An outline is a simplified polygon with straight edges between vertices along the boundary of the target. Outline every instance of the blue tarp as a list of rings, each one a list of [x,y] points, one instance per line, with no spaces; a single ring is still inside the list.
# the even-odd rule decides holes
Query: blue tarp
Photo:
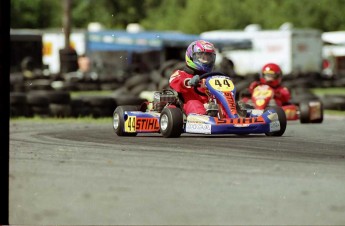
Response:
[[[103,31],[99,32],[89,32],[87,36],[87,46],[90,51],[96,50],[100,51],[105,50],[109,51],[113,50],[122,51],[135,51],[160,50],[164,48],[164,46],[171,45],[180,45],[184,46],[195,40],[200,37],[197,35],[191,35],[179,33],[169,32],[149,32],[129,33],[125,31]]]
[[[166,47],[186,47],[193,41],[200,39],[200,35],[188,34],[177,32],[161,32],[163,31],[156,32],[152,31],[150,32],[146,32],[130,33],[125,31],[119,30],[107,30],[109,31],[91,32],[87,33],[87,49],[91,51],[120,51],[139,52],[157,50],[162,50]],[[242,47],[251,46],[251,42],[248,40],[225,40],[211,40],[217,47],[232,46],[238,46]]]

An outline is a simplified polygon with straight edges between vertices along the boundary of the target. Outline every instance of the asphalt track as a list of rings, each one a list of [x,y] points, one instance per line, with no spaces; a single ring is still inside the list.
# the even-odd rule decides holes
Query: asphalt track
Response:
[[[281,137],[267,137],[263,135],[239,136],[235,135],[217,136],[183,135],[179,138],[169,139],[162,137],[158,134],[142,135],[135,137],[117,137],[112,130],[111,118],[108,123],[72,123],[66,122],[56,123],[46,122],[10,121],[10,130],[9,224],[15,225],[190,225],[345,225],[345,117],[326,117],[322,124],[301,124],[297,122],[288,122],[286,133]]]

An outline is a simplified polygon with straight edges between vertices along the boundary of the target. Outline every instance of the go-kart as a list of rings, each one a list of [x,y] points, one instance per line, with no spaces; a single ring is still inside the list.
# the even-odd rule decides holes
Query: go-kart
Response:
[[[113,129],[118,136],[135,136],[139,133],[159,133],[168,138],[173,137],[179,137],[182,133],[205,134],[265,134],[268,136],[282,136],[287,128],[286,116],[282,108],[276,106],[268,108],[264,110],[248,109],[241,109],[235,100],[236,90],[234,83],[229,76],[219,72],[211,72],[199,76],[203,87],[194,86],[194,91],[202,95],[207,95],[209,100],[208,106],[214,106],[208,109],[208,115],[192,114],[186,115],[183,109],[183,101],[179,98],[179,94],[172,90],[166,90],[154,92],[152,101],[143,103],[141,106],[117,106],[113,114]]]
[[[321,101],[315,100],[310,101],[305,101],[298,103],[291,103],[281,106],[284,111],[286,115],[287,120],[300,120],[301,123],[322,123],[323,119],[323,106]],[[240,100],[252,106],[253,108],[262,110],[268,107],[277,106],[277,104],[274,98],[274,91],[271,87],[267,85],[261,84],[254,88],[253,92],[251,96],[247,94],[242,94]]]

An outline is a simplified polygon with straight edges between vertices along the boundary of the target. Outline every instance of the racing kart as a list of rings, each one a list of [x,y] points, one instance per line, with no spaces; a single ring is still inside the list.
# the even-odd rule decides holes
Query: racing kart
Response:
[[[291,103],[280,107],[284,110],[287,120],[300,120],[301,123],[322,123],[323,119],[323,106],[321,101],[315,100],[310,101],[305,101],[298,103]],[[256,109],[265,109],[272,106],[278,106],[274,98],[274,90],[270,86],[262,84],[254,88],[253,92],[251,96],[247,94],[242,94],[241,101],[245,102],[245,103],[250,105]]]
[[[140,106],[117,106],[113,114],[113,129],[118,136],[135,136],[139,133],[161,133],[165,138],[176,137],[180,137],[182,133],[205,134],[265,134],[268,136],[282,136],[287,128],[286,116],[282,108],[276,106],[270,107],[264,110],[248,109],[241,109],[235,100],[236,88],[233,82],[229,76],[219,72],[210,72],[200,76],[200,80],[204,88],[194,87],[194,91],[202,95],[206,95],[209,101],[207,115],[193,114],[186,115],[183,109],[183,102],[178,93],[172,90],[166,90],[154,92],[152,102],[145,102]]]

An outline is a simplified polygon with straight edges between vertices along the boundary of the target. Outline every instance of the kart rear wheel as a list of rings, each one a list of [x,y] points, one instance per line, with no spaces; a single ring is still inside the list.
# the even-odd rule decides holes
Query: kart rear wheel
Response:
[[[129,133],[124,131],[125,121],[125,116],[124,112],[127,111],[138,111],[138,106],[132,106],[128,105],[126,106],[118,106],[115,110],[113,114],[113,128],[115,132],[118,136],[135,136],[138,134],[136,133]]]
[[[181,134],[183,129],[183,115],[182,111],[178,108],[171,108],[165,107],[161,113],[160,120],[160,131],[163,136],[167,138],[178,137],[180,137]]]
[[[278,117],[280,125],[280,129],[281,130],[272,132],[264,133],[268,136],[282,136],[284,133],[286,129],[287,124],[287,120],[286,115],[284,111],[281,107],[275,106],[276,107],[271,107],[268,109],[273,109],[278,115]]]

